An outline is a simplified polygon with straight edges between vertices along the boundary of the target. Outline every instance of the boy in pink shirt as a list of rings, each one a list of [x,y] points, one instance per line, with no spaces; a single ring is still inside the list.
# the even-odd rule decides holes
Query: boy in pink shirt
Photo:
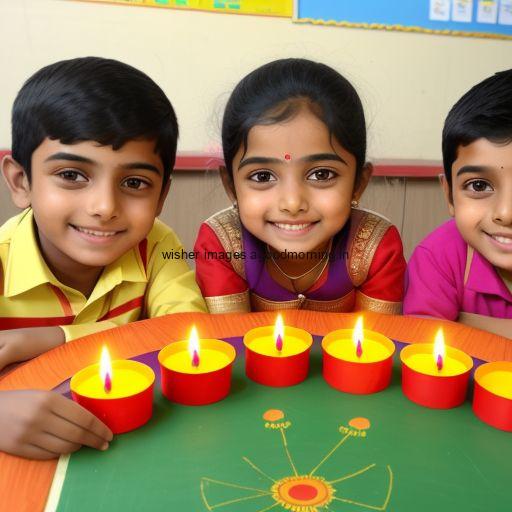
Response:
[[[512,338],[512,69],[496,74],[473,87],[451,109],[445,122],[442,141],[444,172],[443,186],[452,220],[442,225],[424,239],[414,251],[407,270],[404,314],[436,317],[453,320]]]

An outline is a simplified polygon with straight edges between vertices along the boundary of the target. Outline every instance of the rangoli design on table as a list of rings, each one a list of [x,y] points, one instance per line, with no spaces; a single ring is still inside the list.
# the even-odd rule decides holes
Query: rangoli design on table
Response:
[[[341,490],[337,486],[341,483],[370,471],[377,467],[374,462],[356,471],[329,479],[319,474],[319,470],[348,439],[365,439],[370,426],[370,420],[362,417],[352,418],[347,424],[339,427],[341,438],[312,469],[305,474],[299,472],[293,460],[287,440],[286,431],[292,424],[286,419],[283,410],[271,409],[263,413],[264,427],[278,432],[282,440],[285,455],[293,473],[280,478],[271,477],[252,461],[246,457],[242,458],[253,470],[270,483],[267,489],[246,486],[233,482],[222,481],[206,477],[201,478],[200,486],[201,496],[208,511],[221,510],[240,512],[240,504],[252,502],[254,512],[264,512],[283,509],[293,512],[333,512],[346,509],[341,504],[349,504],[355,507],[370,510],[383,511],[387,509],[393,489],[393,473],[390,465],[386,466],[388,484],[384,500],[379,504],[373,504],[344,497]],[[215,486],[239,490],[246,495],[217,503],[211,503],[207,496]],[[273,503],[256,509],[256,501],[263,498],[271,499]]]

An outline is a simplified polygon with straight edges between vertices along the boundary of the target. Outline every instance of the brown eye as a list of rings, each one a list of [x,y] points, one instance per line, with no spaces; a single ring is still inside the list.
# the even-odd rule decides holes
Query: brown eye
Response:
[[[315,181],[327,181],[337,176],[337,174],[333,171],[329,169],[323,168],[319,169],[317,169],[312,172],[308,177],[308,179]]]
[[[469,189],[470,191],[479,193],[482,192],[489,192],[493,191],[492,187],[491,186],[487,181],[483,180],[475,180],[466,184],[465,188]]]
[[[71,182],[84,182],[88,180],[82,175],[82,174],[77,171],[73,170],[64,170],[60,172],[59,171],[58,176],[62,178],[63,180]]]
[[[271,181],[275,181],[275,178],[270,171],[258,171],[249,176],[249,179],[258,183],[266,183]]]
[[[141,179],[137,178],[128,178],[123,182],[123,186],[133,189],[140,190],[147,188],[149,186],[148,183]]]

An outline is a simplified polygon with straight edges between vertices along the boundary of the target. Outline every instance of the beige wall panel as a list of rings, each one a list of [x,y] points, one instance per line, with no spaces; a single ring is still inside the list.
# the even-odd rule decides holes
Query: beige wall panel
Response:
[[[219,173],[215,171],[199,172],[174,172],[170,192],[160,218],[174,229],[180,238],[186,250],[192,250],[199,227],[204,220],[217,211],[231,204],[225,192],[221,182]]]
[[[361,207],[373,210],[387,218],[395,225],[400,232],[403,224],[403,217],[405,197],[405,187],[404,178],[395,178],[373,177],[362,197],[361,203]]]
[[[437,179],[407,179],[405,195],[404,223],[402,231],[402,236],[404,243],[404,252],[407,258],[409,258],[415,246],[429,233],[442,223],[450,218],[440,183]]]

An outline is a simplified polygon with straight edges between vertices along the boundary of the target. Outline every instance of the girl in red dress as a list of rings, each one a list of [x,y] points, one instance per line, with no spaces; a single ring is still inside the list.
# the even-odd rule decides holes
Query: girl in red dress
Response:
[[[379,215],[358,208],[360,198],[371,176],[372,166],[365,162],[366,134],[364,113],[359,96],[351,84],[335,70],[323,64],[303,59],[282,59],[267,64],[250,73],[237,85],[228,102],[223,119],[222,134],[225,168],[221,170],[224,184],[234,203],[231,207],[212,216],[201,226],[195,246],[197,280],[211,313],[241,312],[298,308],[325,311],[369,310],[400,314],[405,264],[400,236],[396,228]]]

